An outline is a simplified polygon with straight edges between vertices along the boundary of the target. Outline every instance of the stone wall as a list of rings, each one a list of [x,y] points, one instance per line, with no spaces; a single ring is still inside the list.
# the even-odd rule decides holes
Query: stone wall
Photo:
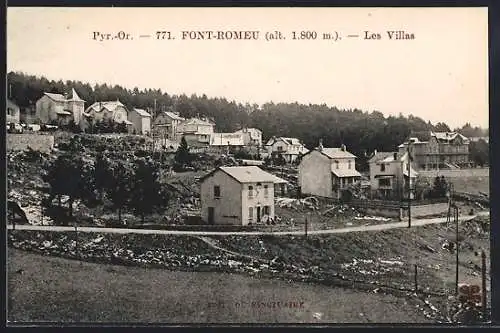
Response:
[[[34,150],[39,151],[45,152],[49,152],[53,149],[54,145],[54,136],[46,134],[33,134],[7,134],[7,151],[14,151],[25,150],[29,147]]]

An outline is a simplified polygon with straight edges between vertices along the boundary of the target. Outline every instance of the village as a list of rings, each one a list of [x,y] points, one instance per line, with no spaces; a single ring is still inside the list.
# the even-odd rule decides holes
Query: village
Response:
[[[185,119],[172,110],[128,108],[118,100],[87,103],[74,88],[64,94],[44,92],[31,110],[23,111],[10,99],[7,103],[7,155],[8,173],[9,247],[92,262],[197,270],[234,271],[257,276],[355,286],[359,289],[417,296],[427,321],[457,321],[450,313],[449,295],[459,295],[458,286],[481,285],[481,252],[489,249],[489,169],[475,164],[470,158],[469,144],[474,140],[456,132],[411,132],[395,151],[372,151],[356,157],[343,142],[336,147],[325,147],[320,137],[315,147],[306,147],[300,138],[268,135],[265,141],[261,129],[247,127],[228,133],[217,132],[215,120],[200,115]],[[471,306],[483,315],[489,303],[484,281],[481,300]],[[453,254],[458,253],[457,243],[461,252],[461,277],[456,276]],[[455,303],[460,314],[471,312],[469,299]],[[357,171],[359,157],[366,159],[368,168]]]

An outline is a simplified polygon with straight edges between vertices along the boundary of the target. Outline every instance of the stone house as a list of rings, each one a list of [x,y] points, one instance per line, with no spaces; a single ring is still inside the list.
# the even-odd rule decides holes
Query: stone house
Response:
[[[41,124],[49,124],[66,125],[73,121],[76,125],[80,124],[84,110],[85,101],[80,98],[74,88],[69,96],[63,96],[62,94],[52,93],[44,93],[42,97],[36,102],[36,117]]]

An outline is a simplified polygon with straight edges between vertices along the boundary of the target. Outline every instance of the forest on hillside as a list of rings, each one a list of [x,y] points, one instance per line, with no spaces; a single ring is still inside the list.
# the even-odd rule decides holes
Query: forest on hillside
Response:
[[[380,151],[393,151],[413,131],[447,131],[451,130],[446,123],[433,123],[411,115],[407,117],[402,115],[385,117],[380,111],[366,111],[355,109],[343,110],[327,105],[288,103],[244,104],[222,98],[211,98],[204,95],[171,95],[158,89],[129,89],[116,85],[98,84],[92,85],[78,81],[57,81],[17,72],[11,72],[7,74],[8,97],[22,108],[31,106],[46,92],[66,94],[74,88],[82,99],[86,101],[86,107],[97,101],[119,100],[129,109],[134,107],[150,110],[154,115],[162,111],[170,111],[179,112],[182,117],[204,116],[213,119],[216,123],[216,132],[231,132],[243,127],[255,127],[262,130],[264,141],[273,136],[298,137],[309,149],[317,146],[319,139],[323,139],[324,147],[337,147],[344,143],[352,153],[362,157],[376,149]],[[462,128],[454,129],[469,137],[488,136],[488,130],[465,124]]]

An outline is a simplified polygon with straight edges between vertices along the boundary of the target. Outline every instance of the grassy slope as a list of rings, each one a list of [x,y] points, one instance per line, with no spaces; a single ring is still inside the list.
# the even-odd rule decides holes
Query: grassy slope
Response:
[[[414,309],[416,308],[403,299],[388,295],[372,294],[368,297],[366,293],[336,288],[263,279],[259,280],[235,274],[176,272],[162,270],[82,263],[65,259],[40,256],[17,250],[9,250],[8,263],[8,320],[13,321],[99,322],[164,322],[168,323],[253,322],[269,323],[280,322],[349,322],[356,323],[379,322],[423,322],[428,321]],[[304,309],[252,308],[249,303],[254,302],[282,301],[304,301]],[[322,313],[321,319],[314,318],[313,313]],[[243,302],[239,309],[235,302]],[[23,274],[16,273],[23,268]]]

